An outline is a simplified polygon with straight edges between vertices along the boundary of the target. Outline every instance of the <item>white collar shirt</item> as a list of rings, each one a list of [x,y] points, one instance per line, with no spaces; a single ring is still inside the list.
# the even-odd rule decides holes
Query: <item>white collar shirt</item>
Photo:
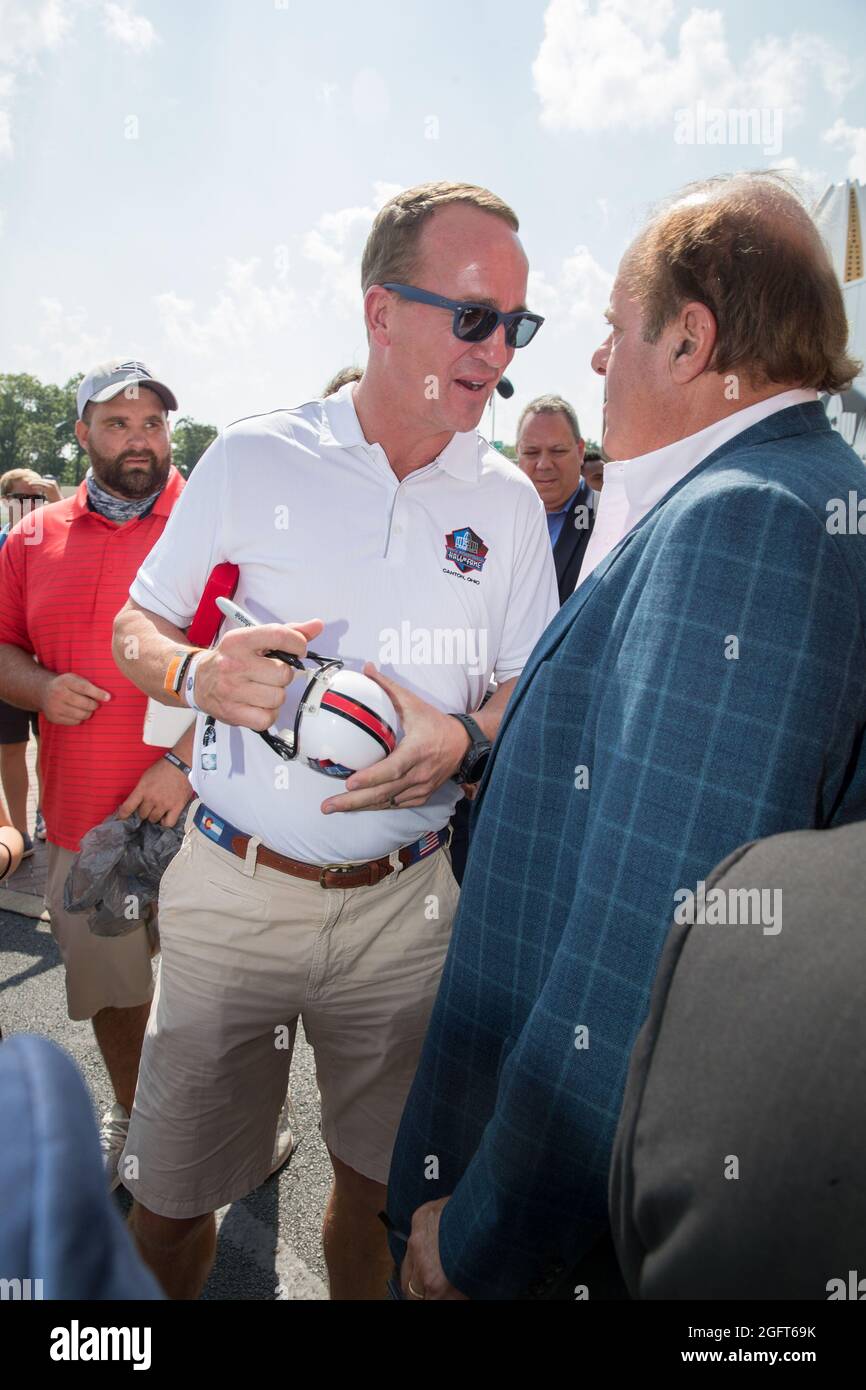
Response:
[[[671,489],[720,446],[760,421],[788,407],[817,400],[819,394],[813,389],[793,389],[768,398],[734,413],[693,434],[664,447],[633,459],[607,463],[604,467],[604,482],[597,506],[594,528],[588,543],[577,582],[577,589],[605,557]]]

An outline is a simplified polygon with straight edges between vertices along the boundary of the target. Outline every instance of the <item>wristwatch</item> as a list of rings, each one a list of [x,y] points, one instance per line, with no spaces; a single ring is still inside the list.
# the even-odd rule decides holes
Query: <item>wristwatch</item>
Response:
[[[465,714],[451,714],[450,716],[462,724],[470,737],[470,744],[460,765],[452,777],[456,782],[474,784],[480,781],[487,763],[492,746],[491,741],[473,718]]]

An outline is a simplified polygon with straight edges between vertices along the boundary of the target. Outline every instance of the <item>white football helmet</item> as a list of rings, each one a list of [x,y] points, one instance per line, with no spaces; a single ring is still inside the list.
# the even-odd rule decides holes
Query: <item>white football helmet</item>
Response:
[[[327,776],[344,780],[388,756],[397,747],[399,720],[392,702],[385,690],[360,672],[346,669],[340,661],[326,661],[312,676],[297,709],[293,732],[282,730],[279,737],[292,746],[292,756],[310,768]]]

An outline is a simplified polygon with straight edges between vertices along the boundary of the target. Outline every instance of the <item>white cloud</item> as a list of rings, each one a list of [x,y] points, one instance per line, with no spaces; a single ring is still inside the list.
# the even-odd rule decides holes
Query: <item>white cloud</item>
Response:
[[[12,110],[21,77],[40,73],[40,59],[59,48],[72,30],[78,17],[86,7],[86,0],[0,0],[0,159],[13,157],[14,151]],[[105,3],[102,10],[104,28],[112,38],[136,52],[149,48],[158,37],[151,22],[118,3]]]
[[[115,3],[108,2],[103,6],[103,24],[107,34],[124,46],[135,52],[143,52],[151,48],[158,38],[152,23],[146,18],[135,13],[131,8]]]
[[[360,279],[360,263],[364,245],[375,215],[383,205],[401,189],[400,185],[379,181],[374,184],[371,202],[365,206],[352,206],[324,214],[303,239],[303,255],[321,270],[321,282],[313,293],[313,301],[317,309],[326,305],[342,313],[357,312],[361,300]]]
[[[42,50],[56,47],[66,35],[73,22],[73,13],[78,7],[77,0],[66,3],[61,0],[44,0],[41,4],[26,0],[0,0],[0,64],[8,68],[30,68]]]
[[[0,158],[11,158],[14,153],[11,110],[16,92],[17,75],[37,72],[40,55],[59,46],[72,26],[74,12],[78,6],[78,0],[44,0],[40,5],[23,0],[0,0]]]
[[[614,275],[597,261],[586,246],[578,245],[551,276],[541,270],[530,272],[527,299],[530,308],[547,319],[532,345],[516,353],[507,374],[515,386],[515,396],[507,403],[496,403],[496,436],[513,440],[519,413],[531,398],[549,392],[560,392],[575,406],[585,434],[599,438],[603,380],[592,372],[590,357],[606,336],[607,328],[603,318]],[[489,411],[481,425],[482,434],[490,427]]]
[[[661,0],[643,11],[625,0],[551,0],[545,15],[545,33],[532,70],[541,105],[541,120],[548,128],[595,131],[619,127],[634,130],[656,126],[671,119],[674,111],[701,103],[721,108],[781,108],[786,123],[794,124],[803,117],[803,104],[809,95],[821,90],[838,101],[852,85],[851,68],[844,53],[819,34],[796,33],[785,39],[772,36],[754,42],[745,55],[732,56],[721,11],[693,8],[678,26],[673,0]]]
[[[86,312],[81,306],[68,310],[59,299],[45,296],[39,300],[39,314],[33,338],[29,343],[15,345],[13,352],[18,371],[28,371],[47,381],[63,382],[77,372],[86,370],[91,365],[112,355],[111,332],[110,327],[95,330],[88,325]],[[136,345],[123,343],[123,350],[136,354]]]
[[[556,332],[563,332],[576,325],[590,322],[597,332],[601,333],[602,321],[614,276],[598,263],[586,246],[580,245],[563,261],[560,271],[552,283],[542,271],[530,272],[528,295],[528,302],[535,311],[556,317]],[[550,325],[545,325],[546,333]]]
[[[202,314],[197,313],[194,301],[182,298],[173,290],[156,296],[156,305],[163,330],[170,345],[200,357],[215,359],[222,355],[228,360],[237,354],[249,351],[258,354],[270,337],[288,329],[296,299],[295,292],[276,283],[265,285],[259,283],[260,260],[256,258],[243,262],[229,258],[226,265],[226,279],[214,305]]]
[[[840,117],[830,129],[824,133],[823,139],[833,147],[849,155],[847,173],[850,178],[866,182],[866,127],[853,127]]]
[[[784,108],[786,116],[802,114],[802,103],[811,91],[824,90],[836,103],[842,100],[856,82],[844,51],[819,34],[794,32],[790,38],[769,37],[757,41],[749,51],[744,64],[742,104]]]
[[[11,107],[15,93],[15,77],[11,72],[0,69],[0,158],[12,158],[14,151],[12,132]]]
[[[195,301],[171,290],[158,294],[154,299],[161,338],[150,352],[163,378],[174,382],[182,413],[191,413],[222,426],[238,416],[298,403],[289,359],[298,341],[298,325],[305,327],[297,308],[297,295],[281,275],[267,275],[260,258],[227,259],[224,280],[213,303],[202,308]]]
[[[815,203],[833,180],[824,170],[818,170],[805,166],[794,156],[788,156],[774,162],[774,168],[782,171],[791,177],[807,202]]]

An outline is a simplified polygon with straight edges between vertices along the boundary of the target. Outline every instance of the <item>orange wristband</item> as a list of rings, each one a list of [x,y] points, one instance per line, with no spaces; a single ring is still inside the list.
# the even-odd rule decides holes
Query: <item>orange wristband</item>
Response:
[[[165,692],[171,695],[181,703],[185,703],[184,697],[181,692],[184,678],[191,659],[203,648],[196,647],[176,652],[170,662],[165,675],[163,684]]]

